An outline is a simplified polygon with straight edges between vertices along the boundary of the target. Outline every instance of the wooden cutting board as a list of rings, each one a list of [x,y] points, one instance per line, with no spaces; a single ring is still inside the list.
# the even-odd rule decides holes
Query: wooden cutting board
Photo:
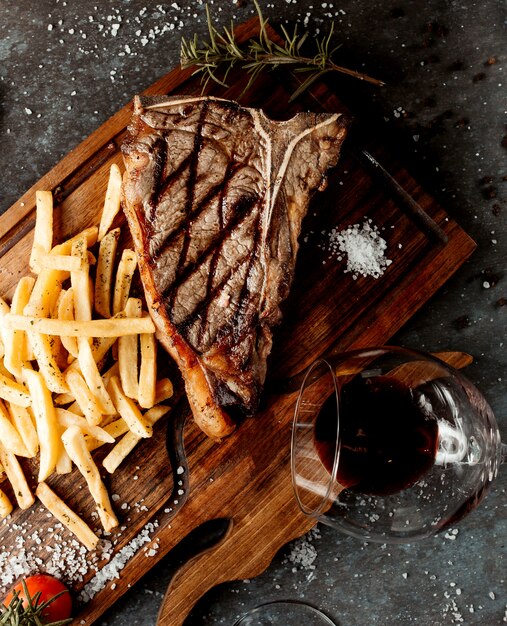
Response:
[[[226,537],[218,546],[191,561],[175,576],[160,614],[160,625],[179,626],[195,603],[209,588],[223,581],[254,576],[267,567],[278,548],[308,530],[314,523],[299,512],[292,495],[289,462],[290,428],[295,395],[277,395],[275,381],[300,371],[323,352],[384,343],[417,311],[472,253],[476,244],[418,184],[370,131],[367,146],[348,141],[339,165],[330,178],[328,188],[315,199],[306,218],[293,289],[284,307],[284,322],[276,332],[273,352],[269,363],[268,388],[258,415],[242,424],[233,435],[219,445],[207,440],[189,420],[184,431],[188,468],[183,477],[185,507],[174,517],[175,506],[170,498],[174,483],[165,444],[167,422],[158,427],[153,438],[142,443],[121,470],[107,480],[110,493],[119,494],[116,506],[122,531],[111,536],[115,555],[138,535],[148,522],[157,521],[150,540],[127,561],[118,580],[111,581],[81,608],[74,624],[91,624],[151,567],[202,523],[221,517],[231,520]],[[2,295],[9,298],[18,279],[28,272],[28,260],[33,234],[36,189],[52,189],[56,199],[56,236],[60,240],[98,221],[111,163],[122,165],[120,147],[132,110],[127,105],[61,161],[0,218],[0,282]],[[331,228],[341,229],[366,219],[371,219],[387,241],[387,255],[393,262],[381,279],[357,278],[344,271],[346,263],[331,256],[326,246]],[[287,102],[294,85],[294,76],[280,72],[266,74],[241,100],[242,104],[262,107],[271,118],[287,118],[302,109],[338,111],[345,109],[325,85],[319,84],[293,104]],[[93,504],[77,473],[51,481],[54,489],[94,527]],[[199,80],[188,71],[175,69],[147,90],[146,94],[200,94]],[[54,523],[39,507],[29,512],[15,511],[11,522],[40,529],[42,537]],[[209,85],[208,93],[236,99],[244,86],[244,75],[231,75],[231,89]],[[0,526],[0,545],[16,554],[15,535],[7,524]],[[238,39],[245,40],[256,34],[259,25],[253,20],[236,29]],[[170,414],[171,423],[182,421],[187,409],[184,400]],[[73,588],[77,594],[96,573],[91,568]],[[364,148],[375,157],[397,182],[364,155]],[[37,550],[28,532],[24,533],[25,550]],[[101,573],[106,563],[98,557],[94,566]]]

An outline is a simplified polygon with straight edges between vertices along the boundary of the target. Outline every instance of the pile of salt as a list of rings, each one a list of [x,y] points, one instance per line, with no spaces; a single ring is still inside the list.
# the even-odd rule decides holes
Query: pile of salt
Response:
[[[380,235],[378,229],[369,219],[362,224],[355,224],[342,231],[334,229],[329,234],[329,249],[341,261],[345,255],[348,263],[345,272],[351,272],[355,280],[359,275],[379,278],[393,261],[383,256],[388,244]]]

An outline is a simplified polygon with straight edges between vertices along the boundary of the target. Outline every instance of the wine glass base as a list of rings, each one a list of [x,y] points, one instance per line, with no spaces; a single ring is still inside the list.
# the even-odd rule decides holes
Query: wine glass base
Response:
[[[285,600],[283,601],[274,601],[265,603],[252,609],[235,622],[234,626],[292,626],[296,624],[311,626],[337,626],[334,622],[319,610],[309,605],[299,601],[293,600]]]

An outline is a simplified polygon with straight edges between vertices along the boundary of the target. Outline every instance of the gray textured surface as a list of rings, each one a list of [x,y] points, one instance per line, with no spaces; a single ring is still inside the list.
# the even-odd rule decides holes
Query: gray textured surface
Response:
[[[308,27],[313,30],[329,23],[328,13],[337,20],[337,40],[343,41],[346,55],[359,60],[356,67],[389,80],[387,89],[367,92],[400,129],[415,156],[431,171],[425,183],[479,244],[478,252],[396,338],[399,343],[425,349],[454,349],[470,351],[476,359],[468,374],[486,394],[499,418],[502,435],[507,440],[507,385],[506,307],[497,303],[507,295],[506,160],[506,63],[505,3],[501,1],[353,1],[325,3],[308,0],[276,0],[264,4],[266,15],[282,21],[308,18]],[[98,0],[94,3],[3,0],[0,27],[0,122],[2,178],[0,209],[4,210],[72,148],[132,97],[176,64],[181,33],[204,32],[204,7],[200,2],[156,3]],[[445,534],[420,544],[400,547],[368,546],[324,528],[310,541],[316,552],[315,569],[293,568],[294,545],[284,548],[264,574],[253,581],[228,584],[211,592],[195,609],[187,624],[230,624],[246,608],[272,598],[303,597],[323,609],[341,625],[441,626],[458,623],[496,626],[506,622],[505,543],[505,470],[481,507],[459,524],[457,534]],[[172,565],[166,559],[100,621],[111,626],[154,625],[157,611]],[[225,25],[234,14],[240,22],[251,14],[252,2],[215,2],[211,11]],[[352,82],[342,82],[343,89],[355,89]]]

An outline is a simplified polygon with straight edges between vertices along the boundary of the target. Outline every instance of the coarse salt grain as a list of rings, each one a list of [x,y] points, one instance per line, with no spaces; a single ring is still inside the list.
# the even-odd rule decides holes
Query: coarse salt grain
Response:
[[[111,581],[120,578],[120,572],[128,562],[139,550],[143,545],[151,541],[151,535],[159,525],[156,520],[146,524],[136,536],[114,556],[110,560],[101,570],[97,571],[95,575],[85,586],[81,592],[79,599],[84,602],[91,599]]]
[[[303,537],[295,541],[292,546],[291,551],[287,557],[287,561],[295,565],[292,569],[293,572],[302,569],[307,571],[316,569],[314,563],[317,557],[317,551],[314,545],[312,545],[312,541],[321,537],[320,532],[318,528],[314,528]]]
[[[341,231],[333,228],[329,235],[329,242],[328,247],[331,254],[341,261],[345,255],[347,262],[346,272],[350,272],[355,280],[360,276],[368,276],[378,279],[392,262],[384,254],[387,247],[386,241],[380,235],[378,229],[369,218],[362,225],[355,224]]]

